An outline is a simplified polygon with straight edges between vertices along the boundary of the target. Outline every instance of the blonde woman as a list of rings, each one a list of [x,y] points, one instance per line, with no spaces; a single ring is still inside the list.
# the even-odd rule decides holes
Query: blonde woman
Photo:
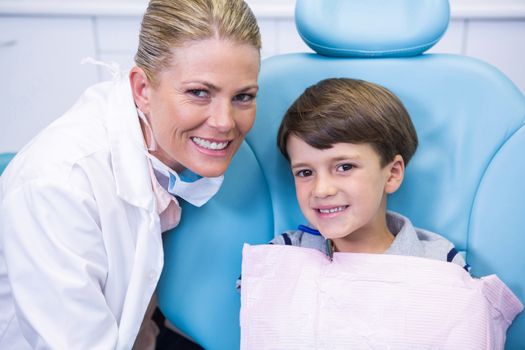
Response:
[[[181,198],[199,207],[219,190],[224,172],[254,121],[261,44],[259,31],[254,15],[242,0],[151,0],[143,19],[135,66],[129,73],[116,76],[114,80],[91,87],[68,112],[43,131],[13,159],[0,179],[0,349],[129,349],[133,347],[145,316],[152,299],[163,265],[161,233],[177,226],[182,212],[177,201]]]

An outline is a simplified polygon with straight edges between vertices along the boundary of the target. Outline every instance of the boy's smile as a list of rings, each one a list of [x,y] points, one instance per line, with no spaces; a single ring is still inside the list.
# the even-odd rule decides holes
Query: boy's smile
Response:
[[[382,168],[380,156],[370,144],[339,143],[328,149],[320,150],[309,145],[298,137],[290,135],[287,148],[295,181],[297,198],[301,209],[307,220],[325,237],[333,240],[338,251],[381,252],[388,248],[393,238],[386,225],[386,195],[395,191],[401,183],[404,167],[402,159],[399,155],[390,163]]]
[[[328,207],[320,207],[316,209],[318,210],[320,216],[332,217],[338,215],[349,207],[348,205],[342,205],[344,206]]]

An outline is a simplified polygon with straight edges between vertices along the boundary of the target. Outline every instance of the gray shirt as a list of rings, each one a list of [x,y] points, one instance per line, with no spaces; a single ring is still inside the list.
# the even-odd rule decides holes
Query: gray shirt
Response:
[[[388,229],[395,237],[391,245],[384,253],[387,254],[413,256],[451,262],[458,264],[468,271],[471,268],[466,264],[462,255],[458,253],[453,244],[441,235],[414,227],[409,219],[397,213],[389,211],[386,216]],[[269,244],[284,244],[296,246],[316,249],[329,255],[325,238],[320,235],[299,230],[289,230],[274,238]]]

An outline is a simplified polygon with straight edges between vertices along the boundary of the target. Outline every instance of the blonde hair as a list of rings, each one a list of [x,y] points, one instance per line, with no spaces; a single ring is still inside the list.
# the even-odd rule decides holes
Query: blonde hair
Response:
[[[239,43],[251,45],[259,51],[261,47],[261,39],[259,29],[254,15],[246,3],[242,0],[151,0],[143,17],[140,31],[138,48],[135,57],[135,63],[144,70],[149,81],[154,84],[158,73],[169,66],[172,57],[171,49],[182,46],[185,42],[215,37],[232,40]]]

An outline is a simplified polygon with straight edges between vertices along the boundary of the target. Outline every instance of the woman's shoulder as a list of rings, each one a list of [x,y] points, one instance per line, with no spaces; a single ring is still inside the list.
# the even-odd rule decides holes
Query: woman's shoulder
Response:
[[[87,164],[97,163],[96,170],[100,172],[101,167],[111,169],[111,154],[112,144],[120,135],[112,135],[108,128],[110,98],[115,89],[124,89],[112,83],[105,82],[96,84],[88,88],[72,107],[62,115],[42,130],[19,151],[6,170],[5,179],[11,172],[16,175],[9,181],[12,186],[16,183],[46,178],[53,179],[59,182],[67,182],[73,169],[80,166],[82,169],[82,163]],[[131,128],[122,126],[126,130]]]

